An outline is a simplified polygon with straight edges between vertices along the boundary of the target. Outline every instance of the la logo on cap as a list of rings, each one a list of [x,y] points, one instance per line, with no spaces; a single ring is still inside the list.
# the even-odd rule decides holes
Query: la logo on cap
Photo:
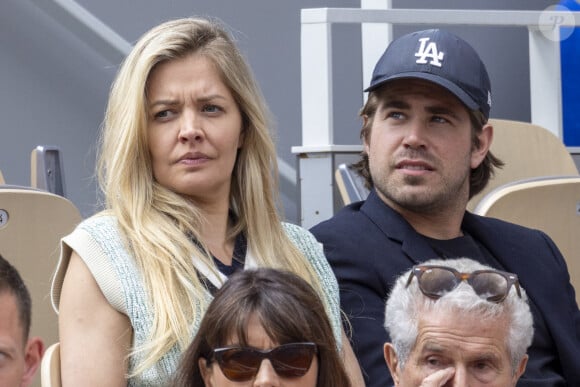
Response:
[[[442,61],[444,57],[444,52],[441,52],[438,50],[436,42],[429,42],[430,38],[427,37],[419,39],[420,43],[421,43],[418,52],[415,53],[415,57],[420,58],[416,60],[416,64],[426,64],[428,63],[438,67],[442,66],[441,60]],[[427,60],[427,58],[431,58],[429,62]]]

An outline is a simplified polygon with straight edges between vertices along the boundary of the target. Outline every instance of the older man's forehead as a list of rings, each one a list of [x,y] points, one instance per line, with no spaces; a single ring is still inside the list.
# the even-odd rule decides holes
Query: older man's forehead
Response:
[[[461,350],[467,344],[483,349],[486,347],[493,348],[508,355],[507,340],[509,333],[509,320],[507,316],[496,316],[492,319],[476,314],[468,314],[446,309],[424,311],[420,318],[418,326],[418,334],[416,342],[416,349],[420,351],[426,350],[441,351]]]

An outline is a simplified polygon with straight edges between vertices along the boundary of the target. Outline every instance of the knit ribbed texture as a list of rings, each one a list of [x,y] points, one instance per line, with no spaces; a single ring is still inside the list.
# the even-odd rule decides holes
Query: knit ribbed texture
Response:
[[[142,346],[146,341],[152,325],[153,317],[142,277],[131,254],[127,251],[114,217],[97,215],[85,220],[70,234],[63,239],[59,267],[52,287],[53,297],[57,309],[63,280],[70,257],[71,249],[75,251],[87,265],[108,302],[118,311],[128,316],[133,329],[133,348]],[[290,239],[311,263],[319,278],[324,295],[323,300],[326,306],[339,350],[341,346],[341,327],[338,286],[332,271],[323,253],[322,245],[306,230],[293,224],[283,223],[284,229]],[[176,345],[153,366],[143,373],[128,380],[128,386],[166,386],[177,367],[181,353],[180,347]],[[199,318],[192,322],[191,337],[193,338],[201,322]],[[140,359],[135,355],[129,361],[129,374]],[[201,303],[197,302],[195,306],[200,313]]]

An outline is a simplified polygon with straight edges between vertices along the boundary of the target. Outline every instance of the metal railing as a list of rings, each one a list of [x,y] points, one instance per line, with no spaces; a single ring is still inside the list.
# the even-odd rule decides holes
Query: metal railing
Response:
[[[334,196],[333,179],[335,154],[354,153],[361,151],[361,145],[334,145],[332,65],[332,25],[345,23],[367,25],[411,24],[416,25],[455,25],[511,27],[520,26],[528,29],[529,45],[531,121],[550,130],[562,139],[562,110],[560,56],[560,27],[580,26],[580,13],[547,10],[542,11],[455,10],[318,8],[301,10],[302,145],[293,147],[291,151],[299,156],[299,165],[301,224],[307,228],[332,216],[334,211]],[[380,35],[380,41],[369,42],[369,34],[363,34],[363,79],[369,79],[372,67],[386,46],[384,35]],[[372,50],[377,45],[382,49]]]

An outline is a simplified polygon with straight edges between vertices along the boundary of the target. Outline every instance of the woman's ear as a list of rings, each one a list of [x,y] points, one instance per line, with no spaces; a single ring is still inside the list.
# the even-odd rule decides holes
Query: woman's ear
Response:
[[[243,147],[245,139],[246,131],[248,130],[246,126],[247,125],[242,125],[242,128],[241,128],[238,140],[238,147],[236,148],[240,149]]]
[[[198,360],[198,364],[202,378],[206,387],[213,387],[214,385],[212,367],[208,363],[206,359],[202,357],[201,356]]]

